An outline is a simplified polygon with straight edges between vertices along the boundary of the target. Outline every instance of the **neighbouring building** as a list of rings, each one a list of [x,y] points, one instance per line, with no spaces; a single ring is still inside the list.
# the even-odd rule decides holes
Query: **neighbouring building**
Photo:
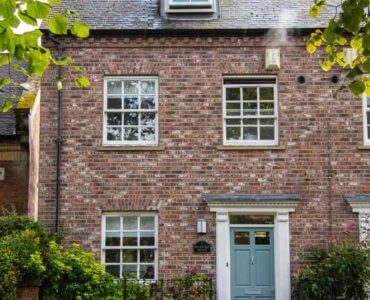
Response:
[[[65,55],[73,55],[76,64],[85,67],[92,83],[87,90],[75,89],[71,70],[63,68],[64,90],[59,96],[61,103],[61,147],[59,182],[56,178],[57,156],[58,92],[55,87],[55,70],[50,70],[42,83],[40,150],[39,220],[53,230],[56,218],[70,231],[65,243],[77,242],[96,253],[109,271],[119,276],[131,273],[148,279],[171,278],[184,274],[186,267],[195,267],[215,279],[217,299],[290,299],[290,276],[302,265],[297,255],[311,246],[325,245],[332,239],[350,234],[355,240],[359,235],[358,231],[346,233],[350,224],[358,226],[370,209],[370,102],[366,97],[357,100],[347,91],[337,91],[345,77],[342,70],[322,71],[319,65],[321,54],[307,55],[304,41],[315,28],[324,27],[332,12],[328,9],[317,21],[308,17],[309,1],[148,0],[86,1],[64,0],[59,8],[76,9],[91,28],[91,36],[86,40],[62,39]],[[57,183],[59,196],[56,204]]]
[[[12,104],[15,107],[6,112],[0,112],[0,214],[14,213],[23,214],[28,214],[35,218],[37,214],[38,163],[39,121],[39,101],[38,84],[33,80],[27,80],[25,76],[20,73],[13,70],[11,66],[4,66],[0,68],[0,78],[10,77],[16,82],[20,84],[27,83],[29,89],[25,90],[12,86],[1,87],[0,92],[0,106],[5,105],[6,100],[14,96],[21,98],[21,100]]]

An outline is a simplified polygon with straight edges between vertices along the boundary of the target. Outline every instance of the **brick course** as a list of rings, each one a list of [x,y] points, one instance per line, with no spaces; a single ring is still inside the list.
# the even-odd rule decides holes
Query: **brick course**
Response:
[[[100,255],[101,239],[101,213],[107,211],[157,211],[159,218],[159,278],[170,278],[182,274],[186,266],[200,266],[201,270],[210,274],[215,274],[215,217],[200,200],[201,195],[209,193],[300,193],[304,197],[290,220],[292,268],[294,272],[298,266],[298,253],[314,245],[325,245],[331,238],[343,236],[348,222],[357,222],[357,216],[342,199],[343,194],[370,193],[370,150],[360,151],[357,147],[362,144],[362,100],[352,98],[349,92],[340,92],[335,99],[333,94],[341,85],[331,83],[330,79],[333,74],[344,76],[339,70],[323,73],[318,64],[319,54],[310,57],[305,51],[302,37],[291,37],[289,42],[281,47],[281,70],[276,73],[266,71],[264,65],[264,51],[269,42],[265,37],[162,37],[94,36],[84,41],[67,42],[67,53],[73,55],[77,64],[86,67],[92,83],[91,88],[82,91],[74,87],[68,70],[64,70],[65,78],[63,97],[61,184],[61,221],[70,231],[65,243],[77,242]],[[280,144],[287,147],[282,151],[265,150],[257,151],[220,151],[215,148],[222,145],[222,79],[224,75],[247,75],[252,74],[278,74]],[[95,148],[102,144],[103,78],[109,75],[156,75],[159,79],[159,142],[166,148],[162,151],[123,151],[101,152]],[[55,70],[50,70],[42,85],[39,219],[53,229],[55,202],[55,155],[57,92],[54,86]],[[212,244],[212,253],[199,255],[192,254],[192,244],[200,239],[195,232],[197,218],[207,218],[208,232],[204,239]],[[306,84],[298,84],[296,78],[300,75],[306,76]]]

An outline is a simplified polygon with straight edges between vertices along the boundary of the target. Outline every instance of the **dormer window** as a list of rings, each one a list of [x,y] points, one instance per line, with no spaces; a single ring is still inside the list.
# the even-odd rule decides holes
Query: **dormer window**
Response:
[[[168,13],[214,13],[215,11],[215,0],[166,0],[167,4],[166,11]]]

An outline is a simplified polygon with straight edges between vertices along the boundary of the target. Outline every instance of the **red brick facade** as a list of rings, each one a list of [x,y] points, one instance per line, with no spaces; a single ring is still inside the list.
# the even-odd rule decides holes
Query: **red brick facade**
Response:
[[[355,99],[347,92],[341,92],[334,99],[334,92],[341,86],[330,81],[332,75],[341,75],[339,69],[326,73],[320,69],[317,55],[310,57],[305,51],[303,38],[292,38],[291,43],[281,47],[281,70],[277,72],[265,71],[264,52],[268,42],[262,37],[129,37],[99,36],[67,45],[66,51],[75,57],[77,64],[86,67],[92,83],[91,88],[81,91],[74,87],[66,69],[63,96],[61,186],[61,221],[70,231],[66,242],[77,242],[100,255],[102,211],[157,211],[159,219],[159,277],[166,278],[181,275],[187,266],[199,265],[202,271],[211,274],[215,274],[215,217],[200,199],[201,195],[212,193],[300,193],[304,198],[290,218],[292,270],[297,268],[298,253],[310,246],[327,243],[331,238],[344,235],[348,222],[357,222],[357,217],[342,199],[343,194],[370,193],[370,151],[357,148],[363,143],[362,106],[360,99]],[[229,151],[216,149],[222,145],[222,80],[224,75],[246,75],[251,74],[276,74],[278,79],[279,123],[279,141],[284,150],[249,150]],[[159,80],[159,140],[164,149],[159,151],[98,151],[97,147],[102,145],[103,113],[103,76],[156,75]],[[55,156],[57,92],[54,85],[55,71],[50,71],[42,85],[40,160],[39,219],[52,229],[55,218]],[[198,218],[206,218],[209,232],[201,238],[212,244],[212,254],[192,254],[192,244],[200,239],[194,227]],[[306,84],[299,84],[296,80],[299,75],[306,76]]]

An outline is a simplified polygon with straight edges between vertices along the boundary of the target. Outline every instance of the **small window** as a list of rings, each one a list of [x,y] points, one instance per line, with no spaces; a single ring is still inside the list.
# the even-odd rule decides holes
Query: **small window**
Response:
[[[223,110],[224,126],[224,145],[278,145],[278,126],[277,87],[275,78],[224,78]]]
[[[363,97],[363,108],[364,114],[363,118],[364,126],[364,144],[366,145],[370,145],[370,97],[367,97],[365,94]]]
[[[157,253],[158,249],[157,244],[157,219],[155,215],[107,215],[103,217],[103,254],[102,258],[108,272],[118,277],[122,277],[138,279],[157,279]]]
[[[131,78],[106,78],[105,83],[104,128],[104,135],[103,140],[105,145],[158,145],[158,83],[157,78],[149,77],[133,77]]]
[[[170,13],[213,13],[215,10],[215,0],[166,0],[167,2],[167,12]]]

